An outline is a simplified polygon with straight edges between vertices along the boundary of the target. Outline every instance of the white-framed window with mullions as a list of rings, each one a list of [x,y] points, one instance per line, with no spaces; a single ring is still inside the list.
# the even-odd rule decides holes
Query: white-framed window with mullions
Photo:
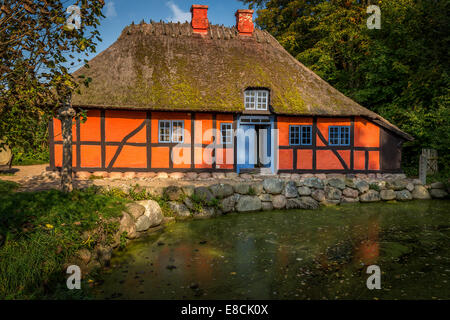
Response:
[[[269,91],[267,90],[246,90],[244,93],[245,110],[268,110],[269,98]]]
[[[180,120],[159,120],[158,139],[159,143],[184,143],[184,121]]]
[[[230,123],[221,123],[220,127],[221,139],[221,143],[224,145],[228,145],[232,144],[233,140],[233,135],[232,124]]]

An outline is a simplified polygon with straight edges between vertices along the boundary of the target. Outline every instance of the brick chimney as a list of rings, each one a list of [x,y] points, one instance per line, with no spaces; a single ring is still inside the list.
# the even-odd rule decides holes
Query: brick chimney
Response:
[[[254,25],[252,20],[253,10],[237,10],[235,15],[236,17],[236,27],[240,35],[244,35],[251,36],[253,33],[254,29]]]
[[[205,34],[207,34],[209,24],[207,15],[208,7],[207,5],[192,5],[191,10],[192,16],[191,20],[191,24],[194,33]]]

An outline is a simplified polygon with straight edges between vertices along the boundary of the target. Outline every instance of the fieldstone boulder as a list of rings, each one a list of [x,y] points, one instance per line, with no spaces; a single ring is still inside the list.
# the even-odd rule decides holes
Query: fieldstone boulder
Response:
[[[212,175],[213,178],[216,179],[225,179],[226,177],[224,172],[213,172]]]
[[[432,198],[436,198],[440,199],[445,198],[449,195],[448,194],[444,189],[431,189],[430,192],[430,194]]]
[[[276,209],[281,209],[285,207],[286,205],[286,197],[283,195],[277,195],[272,197],[272,204],[275,210]]]
[[[303,196],[301,197],[300,198],[300,208],[305,209],[318,209],[319,207],[319,203],[311,197],[307,196]]]
[[[246,212],[257,211],[261,210],[262,206],[261,201],[258,197],[254,196],[249,196],[245,195],[240,197],[236,205],[236,210],[239,212]]]
[[[398,191],[394,192],[396,193],[396,199],[400,201],[405,201],[412,200],[412,196],[410,192],[409,191],[405,189],[405,190]]]
[[[208,180],[212,178],[211,173],[207,172],[201,172],[200,174],[199,172],[198,179],[203,180]]]
[[[189,180],[196,180],[198,177],[198,173],[196,172],[188,172],[185,174],[185,178]]]
[[[183,204],[176,202],[172,201],[168,203],[170,209],[175,213],[177,217],[184,218],[190,217],[191,215],[191,214],[187,207]]]
[[[440,182],[433,182],[435,183],[431,183],[431,185],[430,185],[432,189],[445,189],[445,187],[444,183]]]
[[[310,193],[312,193],[310,188],[305,186],[300,186],[302,187],[298,187],[297,191],[300,196],[308,196],[312,194]]]
[[[354,179],[350,178],[346,178],[345,180],[345,184],[348,188],[352,188],[354,189],[356,188],[355,185]]]
[[[262,210],[265,211],[270,211],[274,209],[272,202],[262,202]]]
[[[263,182],[263,186],[267,193],[274,194],[281,194],[282,190],[283,192],[284,183],[282,180],[273,178],[269,178],[271,179],[265,179]]]
[[[385,189],[387,190],[381,190],[380,192],[380,196],[381,200],[387,201],[396,199],[396,195],[395,191],[390,189]]]
[[[326,199],[325,192],[323,190],[317,189],[311,193],[311,197],[315,200],[321,202],[322,202]]]
[[[364,193],[359,197],[361,202],[367,203],[368,202],[375,202],[380,201],[380,194],[378,191],[374,190],[368,190],[368,191]]]
[[[323,189],[324,187],[323,181],[316,177],[308,177],[310,178],[305,178],[303,182],[303,185],[311,188],[319,189]]]
[[[397,179],[395,180],[388,180],[387,183],[387,188],[392,189],[395,191],[401,191],[405,189],[408,183],[408,181],[404,179]]]
[[[265,193],[260,195],[259,196],[260,200],[266,202],[272,201],[272,196],[269,194]]]
[[[143,215],[139,217],[136,222],[136,230],[137,232],[141,232],[146,230],[150,228],[151,224],[151,222],[150,218],[145,215]]]
[[[164,197],[165,197],[171,201],[175,201],[180,200],[183,195],[183,190],[179,187],[175,185],[172,185],[165,188],[163,193]]]
[[[363,180],[358,180],[355,184],[356,189],[358,189],[359,193],[363,193],[367,191],[368,191],[370,186],[368,182]]]
[[[234,194],[234,192],[233,187],[229,184],[216,184],[209,187],[215,197],[219,199],[221,199],[225,198]]]
[[[412,192],[412,197],[415,199],[420,199],[422,200],[431,199],[431,197],[427,189],[422,185],[417,184],[414,186],[414,190]]]
[[[140,216],[144,215],[146,208],[138,203],[133,202],[131,203],[126,204],[126,210],[136,221]]]
[[[214,196],[208,187],[201,186],[195,188],[194,191],[195,196],[196,196],[205,201],[208,202],[212,201],[214,198]]]
[[[193,215],[194,219],[203,219],[210,218],[212,217],[220,214],[220,212],[214,208],[212,207],[205,207],[199,212],[197,212]]]
[[[264,192],[264,188],[262,183],[254,183],[256,184],[252,184],[251,187],[256,195],[260,195]]]
[[[142,205],[145,209],[144,215],[148,217],[150,221],[150,226],[148,227],[152,227],[157,226],[161,224],[164,218],[162,211],[159,205],[156,201],[152,200],[141,200],[143,201],[138,201],[137,204]]]
[[[344,197],[341,199],[341,203],[345,204],[346,203],[355,203],[359,202],[359,197],[354,198],[348,197]]]
[[[194,211],[195,207],[195,205],[191,198],[187,197],[183,200],[183,202],[186,206],[186,207],[192,211]]]
[[[298,194],[295,182],[293,181],[288,181],[285,186],[284,192],[284,196],[287,198],[294,198],[298,196]]]
[[[195,187],[191,185],[186,185],[188,186],[183,186],[181,187],[183,191],[184,195],[188,196],[186,197],[191,197],[194,193]]]
[[[341,190],[330,186],[326,186],[324,189],[325,195],[327,199],[334,200],[338,200],[340,199],[342,195],[342,191]]]
[[[343,179],[335,178],[333,178],[328,180],[328,184],[329,186],[343,190],[346,188],[346,185]]]
[[[123,215],[120,221],[119,234],[121,234],[126,231],[128,239],[133,239],[137,236],[135,223],[133,218],[126,212],[123,212]]]
[[[6,145],[5,144],[3,148],[0,148],[0,166],[9,166],[11,162],[12,158],[12,152],[10,148]],[[0,142],[2,142],[1,140]]]
[[[358,194],[358,190],[353,189],[349,188],[345,188],[342,193],[344,197],[351,198],[357,198],[359,193]]]
[[[233,186],[234,190],[234,192],[244,195],[248,194],[250,189],[250,184],[238,183]]]
[[[234,195],[230,196],[221,200],[221,204],[222,212],[225,213],[231,212],[234,211],[235,203],[236,201]]]
[[[295,198],[291,198],[286,200],[286,209],[299,209],[301,205],[300,200],[301,199]]]
[[[406,189],[411,192],[414,190],[414,184],[411,182],[410,182],[406,184]]]
[[[227,179],[234,179],[238,178],[238,173],[234,172],[226,172],[225,175]]]
[[[158,179],[168,179],[169,176],[168,175],[166,172],[159,172],[156,177]]]

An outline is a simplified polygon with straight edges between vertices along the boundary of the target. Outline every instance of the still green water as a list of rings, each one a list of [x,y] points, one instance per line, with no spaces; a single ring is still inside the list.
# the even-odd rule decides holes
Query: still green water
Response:
[[[403,203],[384,203],[336,206],[313,211],[303,210],[263,212],[247,214],[233,214],[213,219],[178,222],[167,227],[163,230],[131,244],[122,252],[117,252],[112,261],[112,266],[103,276],[104,282],[94,288],[95,297],[102,299],[444,299],[450,299],[450,201],[438,201],[434,200]],[[369,265],[378,265],[381,270],[381,289],[368,290],[366,283],[369,276],[366,272]]]

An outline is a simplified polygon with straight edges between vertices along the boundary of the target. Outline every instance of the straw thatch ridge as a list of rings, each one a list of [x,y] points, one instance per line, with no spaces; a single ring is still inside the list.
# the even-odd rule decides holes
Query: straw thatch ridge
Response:
[[[252,36],[240,36],[235,27],[230,28],[211,24],[207,35],[203,36],[193,33],[189,23],[153,23],[126,26],[116,42],[89,62],[90,68],[81,68],[74,73],[75,76],[84,75],[93,79],[88,88],[82,88],[82,94],[73,96],[73,105],[81,107],[118,108],[145,110],[170,110],[236,112],[244,111],[243,94],[245,89],[251,87],[266,88],[270,90],[270,101],[273,112],[286,115],[349,116],[366,116],[408,140],[412,138],[378,115],[361,106],[335,89],[289,54],[268,32],[256,29]]]

